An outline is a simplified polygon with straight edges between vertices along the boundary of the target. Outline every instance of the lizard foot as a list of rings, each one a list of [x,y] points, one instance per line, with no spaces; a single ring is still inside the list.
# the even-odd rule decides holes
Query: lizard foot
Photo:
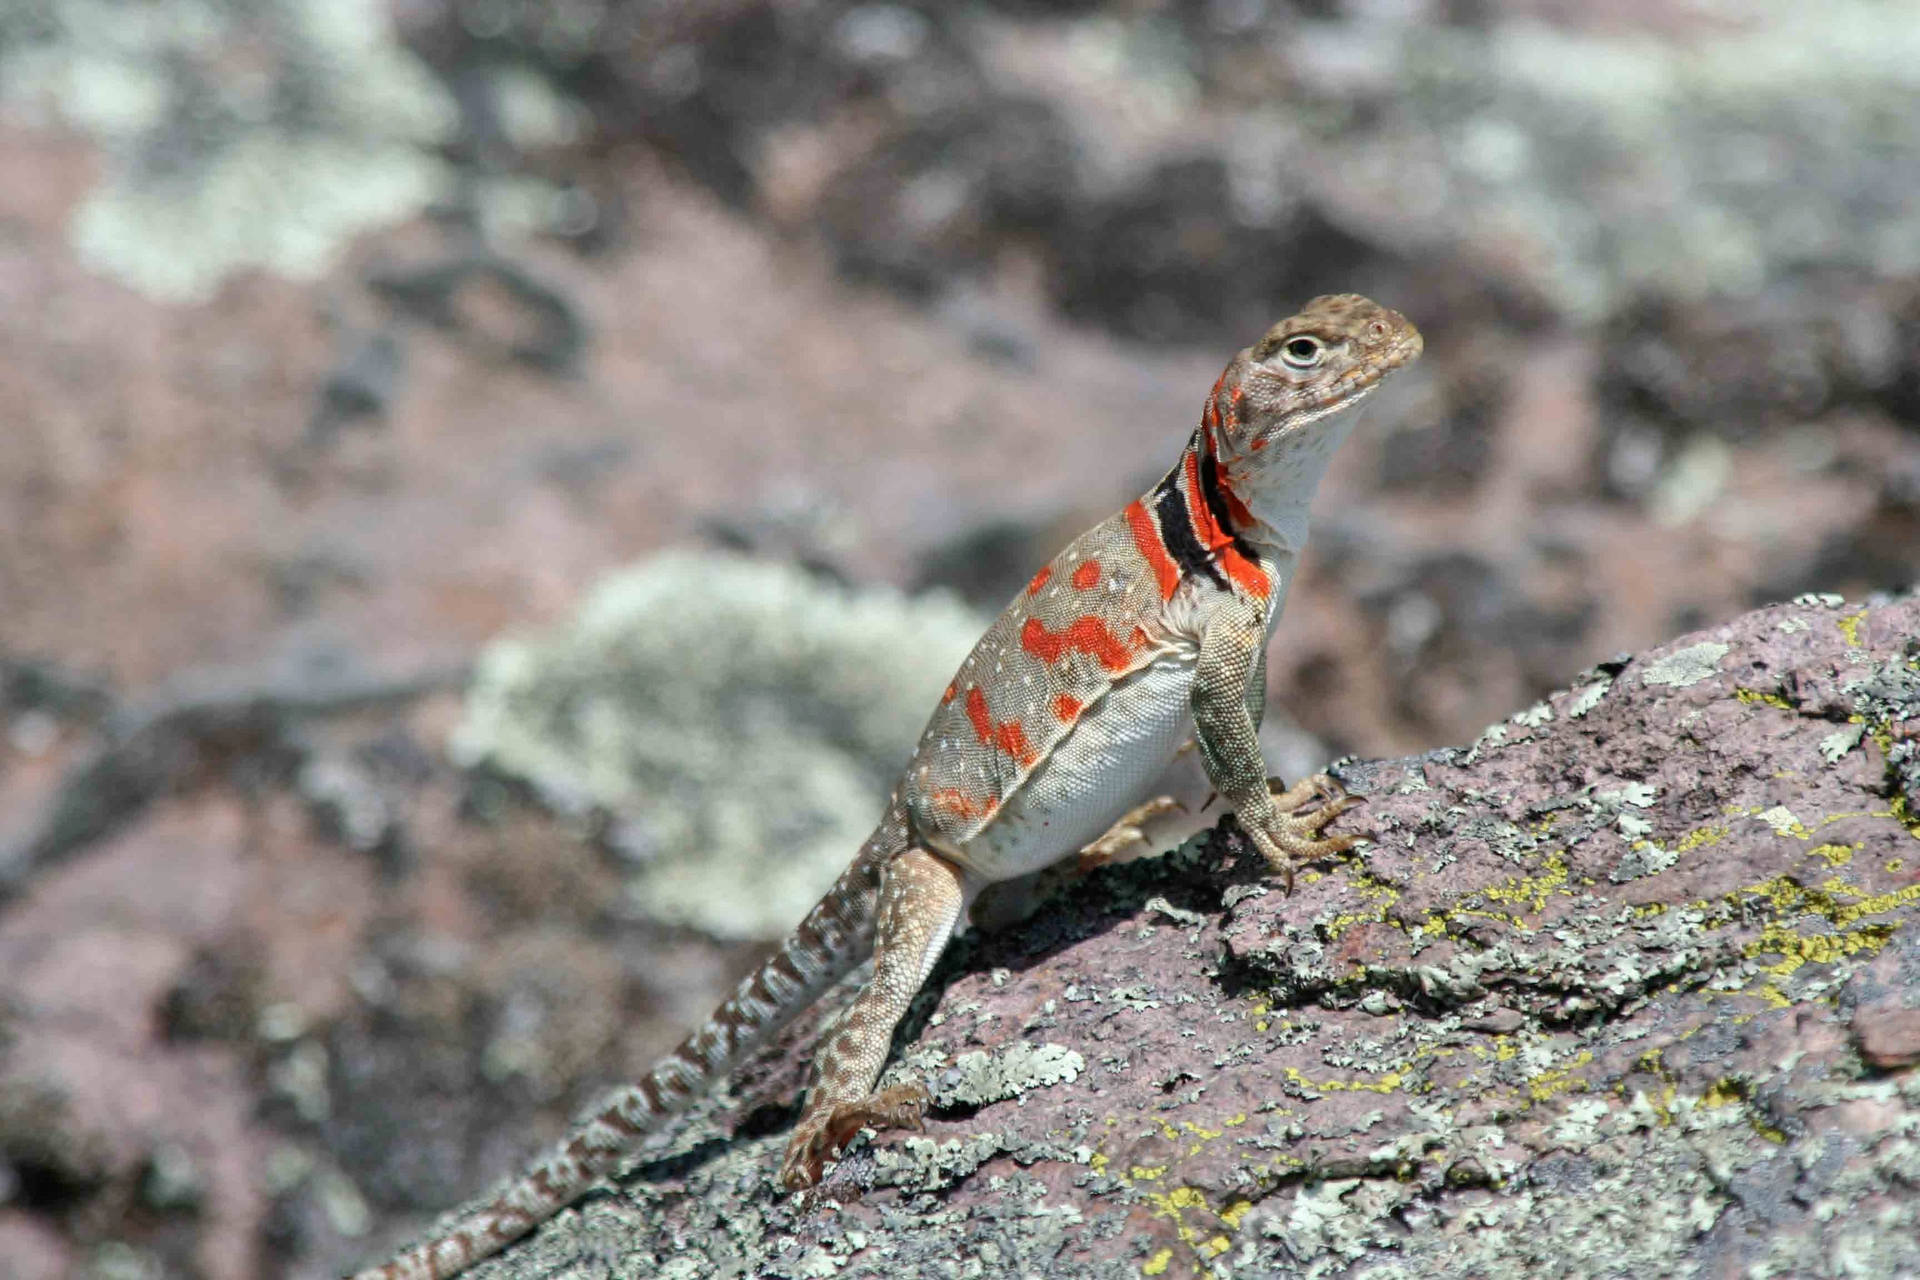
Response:
[[[1148,842],[1143,829],[1146,823],[1167,813],[1185,810],[1185,805],[1175,797],[1162,795],[1148,800],[1130,810],[1120,818],[1103,834],[1082,849],[1078,862],[1079,870],[1086,871],[1113,861],[1133,844],[1144,844]]]
[[[1289,812],[1277,812],[1263,825],[1243,824],[1244,828],[1271,867],[1284,875],[1285,891],[1290,894],[1293,890],[1295,869],[1299,863],[1314,861],[1344,852],[1369,837],[1365,834],[1323,835],[1323,828],[1341,814],[1362,802],[1358,798],[1343,793],[1304,816]],[[1307,786],[1314,780],[1310,779],[1291,790]]]
[[[1291,814],[1315,801],[1340,807],[1335,812],[1343,812],[1360,804],[1362,800],[1349,794],[1340,784],[1325,773],[1315,773],[1288,788],[1280,778],[1268,778],[1268,785],[1275,809],[1284,814]]]
[[[881,1131],[896,1129],[921,1130],[929,1097],[926,1088],[916,1083],[890,1087],[853,1102],[839,1104],[803,1116],[789,1141],[780,1176],[784,1188],[795,1192],[818,1184],[826,1161],[834,1158],[863,1127]]]

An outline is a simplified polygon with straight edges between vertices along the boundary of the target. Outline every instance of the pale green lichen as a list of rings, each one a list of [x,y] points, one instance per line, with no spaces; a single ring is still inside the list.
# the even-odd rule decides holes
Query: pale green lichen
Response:
[[[1852,264],[1874,274],[1902,274],[1920,267],[1920,219],[1901,181],[1920,161],[1920,24],[1874,0],[1839,0],[1816,8],[1781,4],[1734,6],[1710,39],[1657,34],[1631,21],[1601,26],[1514,16],[1487,27],[1426,29],[1388,56],[1407,108],[1433,141],[1424,164],[1400,171],[1401,190],[1441,191],[1452,222],[1521,246],[1540,264],[1541,285],[1576,314],[1603,315],[1636,292],[1685,297],[1751,293],[1783,270],[1811,261]],[[1863,144],[1881,161],[1865,171],[1856,161]]]
[[[943,1107],[977,1107],[1018,1096],[1033,1089],[1074,1081],[1086,1068],[1085,1059],[1073,1049],[1055,1043],[1032,1044],[1019,1040],[995,1052],[975,1051],[960,1055],[950,1069],[936,1078],[931,1089],[935,1103]]]
[[[1706,641],[1669,653],[1649,664],[1642,674],[1642,682],[1650,686],[1687,687],[1708,679],[1717,672],[1719,662],[1730,650],[1730,646],[1722,642]]]
[[[1651,807],[1658,795],[1658,788],[1653,784],[1642,782],[1630,782],[1617,789],[1595,793],[1594,801],[1616,810],[1623,805],[1644,808]]]
[[[1819,749],[1823,757],[1831,764],[1836,763],[1858,745],[1865,735],[1866,729],[1865,724],[1854,724],[1835,731],[1825,736],[1819,745]]]
[[[1551,707],[1543,700],[1511,716],[1511,722],[1521,727],[1536,728],[1551,722],[1553,715]]]
[[[1608,677],[1582,686],[1575,694],[1568,705],[1567,712],[1570,718],[1582,718],[1597,707],[1612,685],[1612,678]]]
[[[722,555],[675,551],[604,581],[572,622],[545,635],[497,641],[483,653],[452,748],[458,760],[526,780],[559,808],[610,814],[612,842],[632,863],[632,904],[648,916],[735,938],[781,936],[851,858],[880,815],[887,789],[942,688],[981,630],[981,619],[949,597],[909,600],[888,589],[846,589],[787,566]]]
[[[446,187],[446,168],[434,149],[452,136],[456,114],[450,96],[396,37],[385,8],[374,0],[267,0],[245,5],[214,0],[164,0],[132,6],[107,0],[28,0],[0,18],[0,100],[24,112],[47,111],[95,140],[104,155],[104,176],[72,215],[71,234],[77,253],[91,266],[161,300],[201,299],[235,271],[254,266],[299,278],[316,275],[357,233],[411,216]]]

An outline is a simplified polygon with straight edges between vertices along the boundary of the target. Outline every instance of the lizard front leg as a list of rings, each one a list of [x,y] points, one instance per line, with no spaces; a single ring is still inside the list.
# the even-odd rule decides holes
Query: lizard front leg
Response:
[[[965,900],[964,874],[956,865],[916,847],[894,857],[886,864],[877,907],[873,975],[831,1034],[818,1047],[806,1107],[790,1139],[780,1175],[783,1186],[793,1191],[817,1184],[825,1161],[834,1157],[861,1127],[918,1128],[928,1098],[925,1089],[913,1084],[873,1094],[872,1087],[886,1061],[894,1031],[953,932]]]
[[[1274,869],[1283,872],[1290,893],[1296,863],[1329,856],[1354,846],[1362,837],[1350,835],[1322,836],[1322,828],[1358,800],[1341,795],[1305,816],[1290,812],[1308,798],[1305,789],[1317,789],[1317,777],[1282,794],[1283,804],[1276,804],[1258,741],[1258,726],[1265,695],[1264,681],[1266,634],[1264,604],[1234,594],[1214,610],[1203,635],[1190,699],[1202,761],[1214,786],[1235,811],[1241,825]]]

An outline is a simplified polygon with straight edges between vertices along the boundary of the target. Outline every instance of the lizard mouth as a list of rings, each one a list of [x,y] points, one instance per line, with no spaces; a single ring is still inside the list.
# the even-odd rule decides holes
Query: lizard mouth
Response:
[[[1387,376],[1418,358],[1425,345],[1419,332],[1404,322],[1404,329],[1390,345],[1366,355],[1325,385],[1315,389],[1255,440],[1252,447],[1259,450],[1280,440],[1292,437],[1321,421],[1356,409],[1378,389]]]

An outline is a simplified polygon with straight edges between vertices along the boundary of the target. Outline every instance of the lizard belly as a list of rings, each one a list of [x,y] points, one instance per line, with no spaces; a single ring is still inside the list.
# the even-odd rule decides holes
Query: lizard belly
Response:
[[[982,830],[957,851],[957,861],[989,882],[1026,875],[1074,853],[1099,836],[1140,800],[1143,789],[1163,770],[1193,731],[1189,701],[1194,665],[1190,655],[1168,655],[1121,680],[1091,708]]]

